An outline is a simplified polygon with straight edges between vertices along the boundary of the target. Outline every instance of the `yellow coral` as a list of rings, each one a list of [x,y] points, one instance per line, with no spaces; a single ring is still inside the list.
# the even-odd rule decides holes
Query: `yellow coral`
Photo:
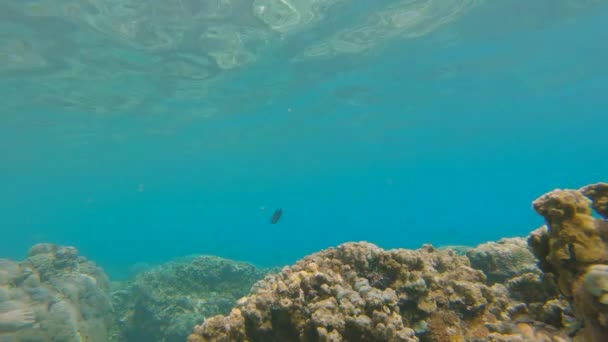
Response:
[[[538,213],[544,216],[549,227],[548,234],[548,243],[549,251],[546,259],[555,270],[558,275],[558,284],[563,293],[570,295],[572,284],[577,275],[584,271],[588,265],[608,262],[608,246],[603,239],[603,234],[598,228],[598,220],[592,216],[591,201],[578,191],[574,190],[556,190],[542,196],[532,203]]]

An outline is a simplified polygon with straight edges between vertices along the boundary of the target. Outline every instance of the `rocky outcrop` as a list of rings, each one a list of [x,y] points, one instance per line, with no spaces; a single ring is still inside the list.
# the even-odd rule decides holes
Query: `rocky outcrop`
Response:
[[[53,341],[78,342],[82,341],[103,342],[108,340],[107,332],[112,323],[112,312],[108,293],[109,287],[108,279],[102,270],[85,258],[80,256],[75,248],[46,244],[39,244],[31,248],[26,259],[20,263],[7,260],[0,260],[0,341],[48,342]]]

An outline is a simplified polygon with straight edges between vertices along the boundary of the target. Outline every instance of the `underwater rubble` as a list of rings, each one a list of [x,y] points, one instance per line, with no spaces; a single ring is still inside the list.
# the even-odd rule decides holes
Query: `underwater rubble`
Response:
[[[0,341],[94,341],[131,342],[146,341],[231,342],[346,341],[473,342],[560,341],[593,342],[608,341],[608,183],[597,183],[575,190],[554,190],[536,199],[532,206],[547,222],[527,237],[505,238],[473,247],[459,246],[437,248],[427,244],[416,250],[400,249],[385,250],[367,242],[350,242],[309,255],[290,266],[275,270],[261,269],[248,264],[212,256],[194,256],[178,259],[140,272],[128,281],[112,283],[99,267],[78,254],[75,248],[44,244],[35,245],[22,262],[0,259]]]

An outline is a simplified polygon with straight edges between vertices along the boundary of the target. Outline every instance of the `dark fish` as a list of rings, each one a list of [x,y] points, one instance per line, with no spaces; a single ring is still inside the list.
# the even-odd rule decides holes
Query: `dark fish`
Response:
[[[283,209],[280,208],[276,209],[272,216],[271,220],[271,224],[276,224],[280,219],[282,215],[282,210]]]

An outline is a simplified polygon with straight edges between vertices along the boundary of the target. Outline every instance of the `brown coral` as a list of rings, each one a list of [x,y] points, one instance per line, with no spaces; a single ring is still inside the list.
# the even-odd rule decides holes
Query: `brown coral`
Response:
[[[539,261],[540,270],[533,265],[525,245],[514,239],[479,246],[467,254],[479,270],[474,269],[466,257],[458,256],[451,250],[439,251],[428,245],[416,251],[402,249],[385,251],[369,243],[349,243],[314,254],[256,284],[250,296],[242,298],[228,316],[214,316],[198,326],[189,338],[189,342],[224,341],[532,341],[566,341],[570,340],[596,342],[608,340],[608,221],[594,218],[592,208],[605,217],[608,204],[608,186],[600,183],[578,190],[555,190],[534,201],[534,209],[546,219],[547,225],[533,232],[528,239],[528,245]],[[481,270],[492,277],[490,282]],[[572,318],[573,311],[578,321]]]
[[[579,189],[581,193],[592,200],[592,205],[595,211],[604,218],[608,218],[608,183],[598,183],[589,185]]]
[[[402,249],[385,251],[371,244],[362,242],[345,244],[310,255],[293,266],[284,268],[279,274],[268,276],[254,286],[251,295],[240,300],[229,316],[215,316],[196,328],[189,338],[189,342],[218,341],[449,341],[485,341],[489,333],[486,325],[504,321],[506,326],[510,326],[508,310],[509,304],[503,287],[488,287],[483,273],[470,267],[468,259],[449,250],[437,250],[428,245],[416,251]],[[517,334],[516,326],[502,331],[508,335]],[[497,337],[503,332],[494,332]]]
[[[578,333],[576,338],[581,341],[599,342],[608,340],[608,300],[606,295],[608,280],[607,266],[608,262],[608,221],[593,217],[592,208],[599,214],[605,217],[608,211],[608,183],[598,183],[575,190],[555,190],[542,196],[533,203],[534,209],[545,218],[547,226],[535,231],[529,239],[529,244],[540,261],[539,266],[546,272],[552,273],[556,276],[559,289],[567,298],[571,298],[575,315],[582,323],[583,329]]]
[[[540,270],[536,266],[536,260],[529,248],[524,238],[503,238],[496,242],[490,242],[482,244],[474,248],[469,249],[466,254],[470,261],[472,267],[482,270],[487,277],[490,284],[497,283],[502,283],[510,278],[527,272],[540,273]]]
[[[542,260],[547,262],[551,269],[546,271],[553,271],[558,277],[558,286],[564,294],[570,296],[573,283],[576,277],[582,273],[589,265],[608,263],[608,246],[605,239],[608,228],[603,220],[598,220],[592,216],[591,200],[578,191],[574,190],[556,190],[542,196],[533,202],[533,206],[538,213],[545,217],[548,227],[546,237],[538,237],[537,240],[545,239],[544,242],[534,243],[532,247],[536,249],[536,255]]]

